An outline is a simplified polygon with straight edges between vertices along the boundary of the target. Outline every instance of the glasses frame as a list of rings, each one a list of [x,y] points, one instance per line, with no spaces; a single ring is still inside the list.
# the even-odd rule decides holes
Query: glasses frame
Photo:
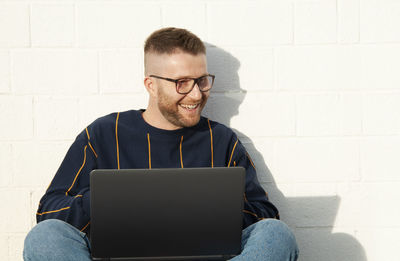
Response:
[[[180,94],[187,94],[191,92],[196,84],[197,84],[199,80],[205,77],[211,77],[212,79],[212,81],[210,89],[206,90],[201,90],[200,88],[198,89],[202,92],[206,92],[210,90],[213,86],[215,78],[215,75],[210,74],[206,74],[197,78],[191,78],[189,77],[177,79],[173,79],[159,76],[155,75],[149,75],[149,77],[151,77],[168,81],[173,82],[175,83],[176,87],[176,92]],[[184,80],[194,80],[193,86],[191,87],[189,91],[185,92],[179,92],[178,89],[178,82]]]

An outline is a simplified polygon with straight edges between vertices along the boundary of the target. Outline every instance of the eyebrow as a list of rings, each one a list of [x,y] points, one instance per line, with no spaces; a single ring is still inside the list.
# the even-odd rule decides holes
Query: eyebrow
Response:
[[[205,76],[209,74],[207,71],[206,73],[202,74],[202,75],[197,77],[187,76],[181,76],[175,77],[172,79],[178,79],[176,80],[181,79],[194,79],[199,78]]]

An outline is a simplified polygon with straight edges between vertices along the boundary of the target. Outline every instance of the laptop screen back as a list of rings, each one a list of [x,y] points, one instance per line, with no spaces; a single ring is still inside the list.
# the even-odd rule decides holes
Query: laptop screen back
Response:
[[[241,168],[183,168],[185,169],[105,170],[95,170],[90,173],[91,191],[91,231],[90,235],[92,255],[94,259],[112,258],[132,258],[131,260],[158,260],[209,258],[226,258],[239,254],[241,250],[241,238],[243,199],[245,178],[245,170]]]

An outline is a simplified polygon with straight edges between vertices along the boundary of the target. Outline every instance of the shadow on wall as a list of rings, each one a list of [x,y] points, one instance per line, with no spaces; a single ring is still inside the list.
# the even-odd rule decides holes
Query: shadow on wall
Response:
[[[353,236],[343,233],[333,233],[332,229],[341,199],[337,196],[297,197],[285,197],[279,190],[270,171],[266,165],[262,154],[258,152],[250,138],[236,130],[235,131],[241,139],[254,160],[257,168],[259,179],[268,181],[264,186],[270,196],[270,200],[280,209],[281,219],[292,228],[296,236],[300,250],[300,256],[299,260],[308,261],[326,261],[330,260],[335,261],[341,260],[358,261],[366,261],[365,251],[358,241]],[[214,120],[229,126],[232,117],[239,113],[239,107],[244,100],[246,95],[246,91],[240,88],[240,83],[238,73],[240,65],[240,61],[226,51],[210,44],[206,43],[207,49],[208,71],[216,75],[216,81],[208,102],[204,110],[204,115]]]

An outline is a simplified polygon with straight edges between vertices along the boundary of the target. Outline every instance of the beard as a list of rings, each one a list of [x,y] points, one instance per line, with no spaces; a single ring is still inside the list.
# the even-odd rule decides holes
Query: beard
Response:
[[[200,121],[201,113],[206,103],[208,98],[206,95],[202,94],[202,97],[200,101],[196,101],[193,103],[199,103],[197,110],[196,108],[196,113],[189,113],[185,112],[185,109],[180,106],[179,102],[183,100],[184,98],[175,102],[171,100],[168,96],[159,89],[158,92],[158,108],[161,113],[164,117],[167,120],[174,125],[178,127],[191,127],[196,125]]]

